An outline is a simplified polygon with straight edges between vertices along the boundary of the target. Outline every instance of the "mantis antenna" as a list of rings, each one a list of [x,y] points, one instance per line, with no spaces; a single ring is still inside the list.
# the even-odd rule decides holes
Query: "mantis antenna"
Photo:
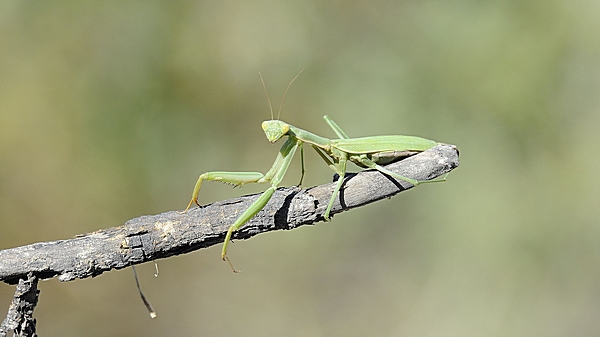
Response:
[[[265,92],[268,102],[270,110],[271,115],[271,119],[273,119],[273,111],[272,106],[267,89],[264,81],[262,76],[260,72],[259,71],[259,76]]]
[[[297,74],[290,82],[286,88],[285,92],[284,92],[278,112],[278,117],[277,119],[279,120],[283,104],[288,91],[293,82],[294,82],[303,71],[305,69],[301,69]],[[268,101],[269,106],[271,114],[271,120],[274,117],[273,112],[272,106],[266,86],[262,76],[260,72],[259,71],[259,76]]]
[[[290,82],[287,87],[282,98],[278,113],[278,118],[277,118],[279,121],[280,115],[285,98],[288,91],[288,90],[292,84],[298,77],[303,71],[304,69],[303,67],[297,74]]]

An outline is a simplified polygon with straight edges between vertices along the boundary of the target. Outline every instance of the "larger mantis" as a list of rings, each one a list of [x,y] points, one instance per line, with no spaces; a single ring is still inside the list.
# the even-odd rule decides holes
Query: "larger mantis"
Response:
[[[264,174],[257,172],[235,172],[219,171],[207,172],[200,175],[193,190],[192,197],[184,213],[195,203],[199,208],[198,195],[204,180],[225,182],[236,186],[242,186],[249,183],[270,183],[270,187],[259,196],[236,220],[229,228],[224,241],[221,256],[223,260],[228,262],[234,272],[236,272],[227,256],[227,249],[233,233],[258,213],[266,205],[284,177],[297,150],[300,148],[302,172],[299,186],[304,178],[304,168],[303,147],[304,143],[309,144],[335,173],[340,175],[324,214],[324,220],[329,220],[332,207],[344,181],[347,162],[350,161],[365,169],[374,169],[382,173],[407,182],[415,186],[427,182],[445,181],[445,177],[440,180],[432,180],[420,181],[400,175],[381,166],[432,148],[439,143],[428,139],[412,136],[394,135],[351,138],[329,117],[325,114],[324,119],[338,137],[337,139],[329,139],[291,125],[278,119],[267,120],[262,123],[262,127],[269,142],[273,143],[285,136],[289,137],[282,146],[271,168]],[[298,74],[289,84],[284,94],[284,99],[288,88],[298,76]],[[272,117],[273,110],[267,93]],[[264,81],[260,77],[266,92]]]

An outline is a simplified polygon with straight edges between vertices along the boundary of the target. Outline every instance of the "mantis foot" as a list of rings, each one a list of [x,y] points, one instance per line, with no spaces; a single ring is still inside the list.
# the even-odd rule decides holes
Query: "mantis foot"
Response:
[[[192,203],[196,203],[197,206],[201,208],[202,207],[197,201],[197,200],[192,199],[189,203],[185,209],[186,210],[181,211],[177,211],[178,214],[184,214],[189,210],[192,205]]]
[[[233,266],[229,258],[225,255],[222,256],[223,261],[226,261],[229,265],[234,273],[239,273],[240,271],[241,270],[236,270]]]

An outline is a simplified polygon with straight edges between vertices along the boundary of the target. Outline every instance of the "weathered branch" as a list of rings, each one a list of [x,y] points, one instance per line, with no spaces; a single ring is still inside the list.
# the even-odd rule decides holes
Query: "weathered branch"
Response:
[[[222,242],[229,227],[234,221],[259,195],[255,194],[213,203],[202,208],[194,208],[183,214],[172,211],[150,216],[143,216],[129,220],[124,225],[77,236],[71,239],[38,243],[0,251],[0,281],[13,284],[32,273],[40,279],[56,277],[62,282],[99,275],[104,272],[205,248]],[[323,215],[334,187],[333,182],[305,189],[294,187],[278,189],[265,207],[241,229],[234,233],[233,239],[247,239],[257,234],[269,231],[294,229],[299,226],[323,221]],[[331,215],[389,197],[412,187],[409,183],[396,180],[377,171],[368,170],[355,174],[347,174],[345,183],[331,211]],[[391,171],[419,180],[429,180],[447,173],[459,165],[458,152],[452,145],[439,145],[431,149],[387,166]]]

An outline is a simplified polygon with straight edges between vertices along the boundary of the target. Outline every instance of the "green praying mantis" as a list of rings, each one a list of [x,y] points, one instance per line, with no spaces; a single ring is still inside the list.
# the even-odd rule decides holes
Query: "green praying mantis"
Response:
[[[338,139],[328,139],[279,120],[279,115],[288,89],[302,71],[300,71],[287,86],[282,99],[277,119],[273,119],[273,110],[264,81],[259,73],[260,78],[268,100],[272,119],[263,122],[262,127],[269,142],[273,143],[285,136],[289,137],[282,146],[271,168],[264,174],[257,172],[231,172],[221,171],[207,172],[200,175],[193,190],[192,197],[187,207],[182,213],[187,212],[193,203],[201,207],[198,201],[198,195],[204,180],[225,182],[236,186],[242,186],[249,183],[270,183],[270,187],[247,209],[236,220],[229,228],[225,238],[221,256],[223,260],[228,262],[233,271],[237,273],[227,255],[227,249],[233,233],[258,213],[266,205],[284,177],[297,150],[300,149],[302,173],[299,185],[301,184],[305,173],[303,147],[305,143],[310,145],[333,171],[339,176],[331,197],[324,214],[324,219],[329,222],[331,209],[344,181],[348,160],[365,169],[374,169],[382,173],[407,182],[415,186],[423,183],[445,181],[445,176],[439,180],[430,180],[420,181],[397,174],[381,166],[391,163],[426,150],[439,144],[435,141],[419,137],[412,136],[394,135],[351,138],[329,117],[325,114],[324,119],[338,137]]]

